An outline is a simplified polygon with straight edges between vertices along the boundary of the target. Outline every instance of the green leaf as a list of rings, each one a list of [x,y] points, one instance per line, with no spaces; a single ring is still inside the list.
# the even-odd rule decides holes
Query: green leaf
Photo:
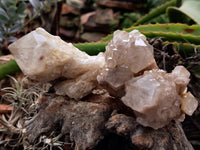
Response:
[[[29,0],[29,1],[34,8],[34,9],[39,10],[41,8],[41,4],[39,0]]]
[[[17,11],[17,13],[20,14],[24,13],[24,12],[26,8],[26,4],[27,3],[23,2],[18,6]]]
[[[176,22],[187,23],[191,24],[190,20],[191,21],[192,20],[198,24],[200,24],[200,17],[199,12],[200,14],[199,10],[200,6],[200,0],[182,0],[182,4],[179,8],[175,7],[170,7],[167,9],[167,13],[169,18],[171,22]]]
[[[14,6],[10,6],[7,11],[9,16],[12,17],[16,17],[17,13],[16,12],[17,8]]]
[[[0,17],[7,19],[9,18],[8,15],[4,9],[0,8]]]
[[[6,2],[5,2],[7,6],[16,6],[16,5],[19,0],[6,0]]]
[[[22,27],[22,24],[16,24],[10,29],[9,34],[10,34],[18,32]]]
[[[2,22],[6,22],[9,18],[5,10],[1,8],[0,9],[0,19]]]
[[[3,41],[4,37],[2,33],[0,31],[0,42]]]
[[[7,10],[7,6],[5,0],[0,0],[0,7],[6,10]]]
[[[14,42],[18,39],[16,37],[12,36],[11,36],[7,38],[7,41],[10,42]]]
[[[160,15],[165,13],[167,7],[168,8],[170,6],[176,6],[176,0],[172,0],[168,2],[167,2],[160,6],[154,9],[153,9],[147,14],[140,18],[137,22],[132,25],[134,26],[138,26],[136,25],[144,24],[150,20],[156,17],[160,16]]]

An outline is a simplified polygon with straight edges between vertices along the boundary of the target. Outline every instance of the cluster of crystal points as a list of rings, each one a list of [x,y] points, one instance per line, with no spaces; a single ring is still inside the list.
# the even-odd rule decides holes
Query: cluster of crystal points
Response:
[[[71,43],[67,43],[61,40],[59,37],[51,35],[41,28],[38,28],[9,46],[10,50],[14,56],[16,61],[20,67],[24,74],[35,80],[46,82],[56,79],[60,77],[66,77],[65,81],[58,82],[54,87],[58,95],[67,95],[72,98],[79,99],[87,95],[99,84],[107,89],[111,95],[121,98],[121,101],[135,112],[137,122],[145,126],[151,127],[155,129],[161,128],[167,124],[172,120],[180,120],[184,118],[184,113],[190,115],[194,112],[198,105],[198,103],[194,97],[190,92],[187,92],[187,85],[189,82],[190,73],[182,66],[177,66],[170,74],[158,68],[154,59],[152,46],[146,41],[146,37],[136,30],[129,33],[124,31],[115,31],[113,39],[109,43],[104,54],[100,54],[96,56],[90,56],[74,47]]]
[[[171,72],[173,73],[168,73],[158,68],[153,57],[152,46],[148,44],[144,35],[142,35],[139,31],[135,30],[129,33],[122,31],[118,31],[114,32],[114,36],[106,48],[105,57],[106,63],[100,74],[97,78],[99,84],[106,87],[111,94],[111,95],[121,97],[122,102],[127,106],[134,110],[136,117],[137,122],[145,126],[148,126],[157,129],[162,127],[169,123],[172,120],[184,120],[184,113],[190,115],[194,112],[198,105],[198,103],[191,93],[186,93],[187,87],[189,80],[190,73],[182,66],[178,66]]]
[[[118,30],[113,33],[115,34],[114,35],[113,40],[111,40],[106,48],[105,57],[106,64],[103,71],[102,72],[97,78],[100,84],[105,85],[105,86],[111,94],[115,96],[119,96],[119,97],[123,95],[123,89],[124,83],[132,78],[133,76],[141,74],[145,69],[150,69],[157,68],[154,58],[153,53],[153,49],[151,45],[150,46],[146,40],[146,37],[136,30],[133,31],[129,33],[124,31],[120,31]]]

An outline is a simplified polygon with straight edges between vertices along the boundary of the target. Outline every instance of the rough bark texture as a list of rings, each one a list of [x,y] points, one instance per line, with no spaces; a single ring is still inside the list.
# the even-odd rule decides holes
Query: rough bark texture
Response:
[[[193,150],[193,148],[189,142],[188,141],[184,133],[180,124],[176,122],[172,122],[167,126],[163,128],[156,130],[155,130],[151,128],[146,128],[142,126],[135,122],[134,118],[126,116],[122,114],[118,114],[113,116],[112,116],[106,124],[106,128],[110,131],[123,136],[127,138],[129,137],[134,145],[139,149],[166,150],[170,149],[171,150],[177,150],[175,149],[182,150]]]
[[[30,143],[34,143],[37,138],[43,133],[47,133],[60,127],[60,132],[64,135],[70,135],[70,140],[65,142],[75,142],[75,149],[80,150],[85,150],[86,148],[95,146],[99,140],[103,138],[103,133],[102,131],[104,127],[105,122],[108,118],[110,116],[111,110],[109,106],[101,104],[85,102],[76,102],[71,100],[67,100],[63,97],[57,97],[53,99],[47,99],[48,102],[44,102],[43,109],[39,111],[38,115],[33,118],[32,120],[28,121],[26,125],[27,129],[27,137]],[[44,105],[50,103],[46,107]]]
[[[113,149],[118,150],[136,150],[140,149],[159,150],[193,150],[191,145],[186,138],[184,133],[180,124],[176,122],[172,122],[167,126],[163,128],[156,130],[150,128],[146,128],[142,126],[137,123],[129,110],[127,111],[123,104],[119,103],[119,100],[110,97],[106,93],[102,94],[96,95],[91,95],[85,98],[84,101],[74,101],[64,97],[43,96],[40,102],[40,106],[38,115],[26,123],[27,134],[27,138],[30,143],[34,143],[41,134],[47,134],[51,132],[52,130],[56,130],[61,133],[65,138],[65,142],[74,142],[74,150],[84,150],[88,149],[97,150],[101,149],[109,150]],[[119,143],[123,143],[123,147],[120,146],[116,147]],[[124,109],[125,114],[116,114],[123,111]],[[102,139],[105,137],[104,141]]]

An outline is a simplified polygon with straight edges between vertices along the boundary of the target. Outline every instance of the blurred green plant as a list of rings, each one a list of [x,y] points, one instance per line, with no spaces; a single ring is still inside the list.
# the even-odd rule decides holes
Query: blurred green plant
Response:
[[[122,22],[120,26],[120,28],[127,28],[132,26],[134,22],[135,23],[139,18],[140,16],[141,18],[141,13],[124,13],[121,17],[120,15],[120,20],[123,20],[120,22]]]
[[[193,24],[195,23],[200,24],[200,17],[199,12],[200,4],[200,0],[182,0],[181,3],[180,7],[168,7],[167,12],[168,15],[171,22],[177,22],[175,23],[179,22],[182,23]]]
[[[25,13],[26,5],[25,0],[0,0],[0,37],[0,46],[5,42],[14,42],[17,38],[14,36],[16,32],[17,32],[23,27],[24,21],[25,18],[27,14]]]
[[[56,5],[57,1],[58,2],[63,0],[29,0],[30,3],[33,7],[34,11],[33,15],[35,15],[30,17],[33,18],[40,16],[42,12],[49,13],[47,12],[51,12],[52,8],[52,6]]]
[[[147,0],[147,8],[150,10],[155,8],[171,0]]]

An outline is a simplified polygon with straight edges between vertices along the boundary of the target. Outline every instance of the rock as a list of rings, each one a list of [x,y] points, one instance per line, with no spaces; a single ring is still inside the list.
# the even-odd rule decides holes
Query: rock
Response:
[[[99,72],[98,69],[96,70],[92,70],[84,74],[76,79],[70,80],[68,80],[60,82],[54,86],[56,93],[56,94],[61,95],[67,95],[71,98],[77,99],[78,100],[91,93],[92,90],[97,86],[97,82],[96,78]]]
[[[102,33],[96,32],[83,32],[85,33],[81,34],[81,39],[85,41],[92,42],[100,41],[102,38],[106,36],[107,35]]]
[[[108,33],[106,34],[110,33],[110,25],[106,24],[103,25],[99,24],[96,23],[96,11],[95,13],[89,14],[84,14],[81,18],[83,19],[81,20],[84,24],[83,23],[84,31],[88,31],[92,32],[91,31],[97,32]]]
[[[79,9],[68,5],[64,3],[62,5],[61,15],[66,15],[70,13],[78,15],[79,13],[80,15],[80,10]]]
[[[74,47],[71,43],[67,43],[62,40],[57,36],[53,36],[40,27],[35,30],[10,45],[9,44],[9,48],[19,66],[25,75],[29,76],[31,78],[36,80],[45,82],[53,80],[59,77],[64,77],[69,79],[73,79],[85,73],[93,68],[98,68],[104,65],[104,57],[99,55],[100,56],[90,56]]]
[[[100,6],[115,8],[119,8],[124,9],[135,11],[144,7],[143,6],[142,4],[136,4],[139,3],[143,3],[147,1],[145,0],[132,0],[134,1],[128,0],[124,1],[124,0],[123,1],[117,0],[97,0],[96,3]]]
[[[98,24],[111,24],[114,20],[114,14],[112,9],[97,9],[96,14],[95,22]]]
[[[92,12],[91,12],[81,15],[80,20],[82,25],[83,23],[83,26],[86,22],[87,24],[88,19],[92,16],[96,15],[96,12],[94,11]]]
[[[153,55],[153,49],[151,45],[150,46],[146,40],[146,37],[139,32],[140,31],[135,30],[129,33],[124,31],[119,31],[119,30],[114,32],[114,36],[112,40],[111,40],[106,48],[105,57],[106,64],[100,75],[97,77],[99,83],[103,85],[108,86],[114,95],[117,93],[118,96],[123,96],[123,90],[122,90],[125,82],[129,80],[134,76],[136,76],[143,73],[144,70],[149,70],[153,68],[157,68]]]
[[[70,29],[67,30],[63,28],[61,28],[59,29],[59,33],[62,37],[64,35],[66,37],[71,39],[75,37],[76,33],[76,32]]]

